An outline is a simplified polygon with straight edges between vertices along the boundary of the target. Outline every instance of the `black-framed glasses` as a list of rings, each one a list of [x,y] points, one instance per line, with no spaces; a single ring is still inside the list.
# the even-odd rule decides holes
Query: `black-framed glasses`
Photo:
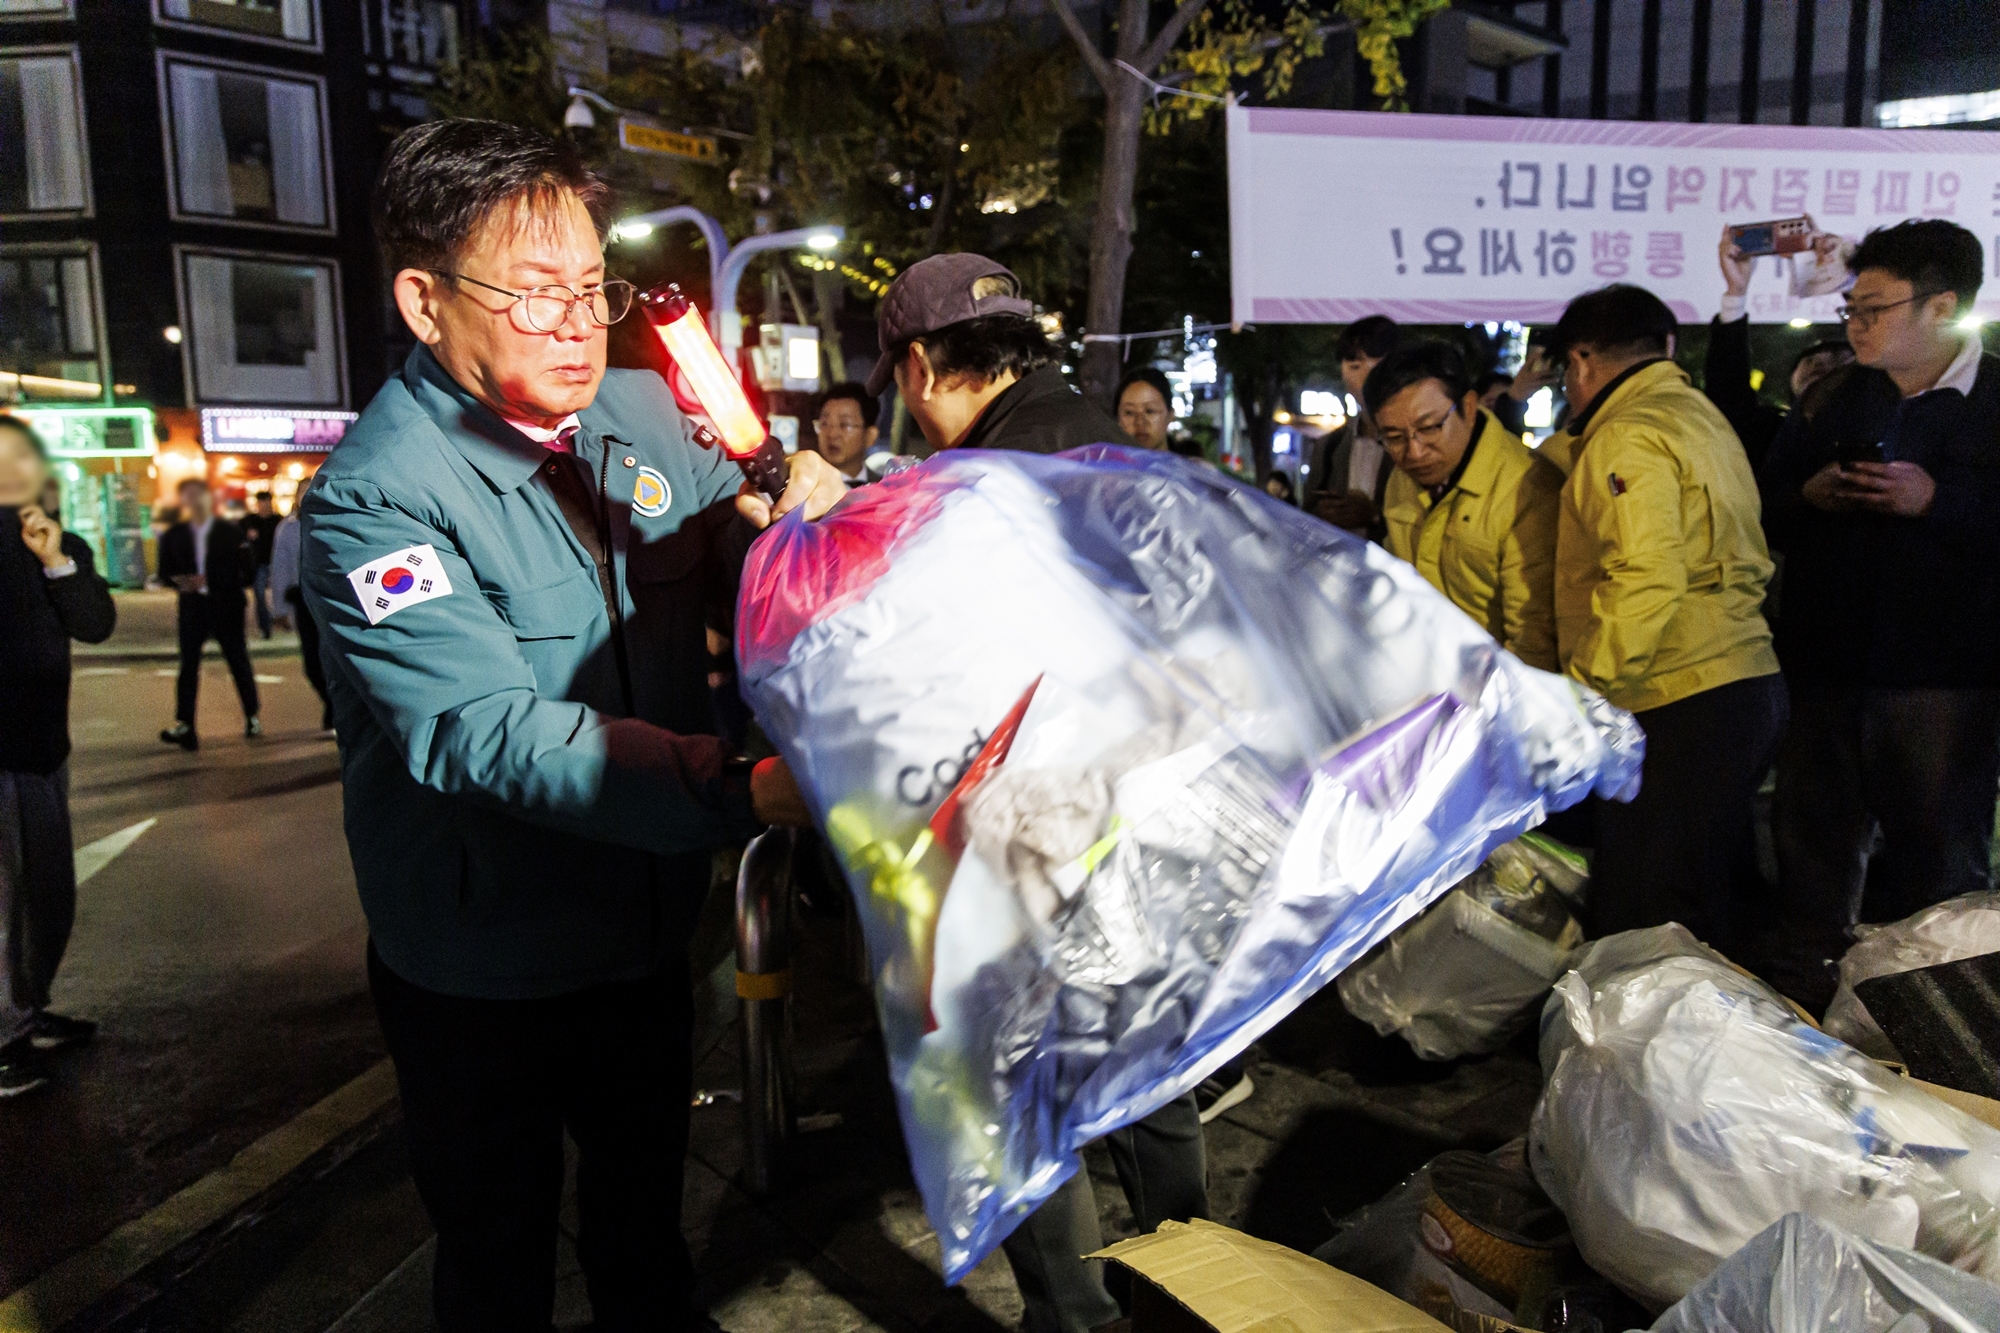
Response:
[[[613,279],[579,293],[563,284],[542,285],[522,292],[493,285],[460,273],[433,269],[433,274],[468,283],[512,297],[523,306],[524,317],[531,328],[539,332],[552,333],[566,325],[575,306],[582,303],[592,322],[601,328],[617,323],[629,313],[636,291],[634,285],[621,279]]]
[[[1898,307],[1927,300],[1932,293],[1919,293],[1902,300],[1875,305],[1864,305],[1842,304],[1837,311],[1838,318],[1843,324],[1856,323],[1862,327],[1869,327],[1880,315]]]

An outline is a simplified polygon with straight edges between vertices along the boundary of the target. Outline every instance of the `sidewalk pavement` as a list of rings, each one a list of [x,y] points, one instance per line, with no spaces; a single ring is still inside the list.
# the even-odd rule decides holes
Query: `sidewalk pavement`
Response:
[[[73,644],[74,661],[174,661],[178,660],[177,593],[162,588],[137,591],[114,591],[118,622],[111,638],[101,645]],[[247,642],[252,658],[297,655],[298,637],[290,631],[275,630],[270,640],[259,636],[253,612],[246,609]],[[205,647],[204,657],[220,661],[220,650],[212,642]]]

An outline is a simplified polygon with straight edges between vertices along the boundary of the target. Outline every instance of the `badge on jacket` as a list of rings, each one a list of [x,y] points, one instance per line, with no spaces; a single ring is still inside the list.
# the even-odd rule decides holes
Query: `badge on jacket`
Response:
[[[1621,496],[1627,493],[1628,487],[1625,481],[1614,472],[1609,475],[1609,487],[1611,494],[1615,497]]]
[[[672,492],[670,484],[661,472],[649,466],[641,466],[637,472],[633,492],[632,507],[634,512],[645,517],[659,517],[667,513],[672,503]]]
[[[370,624],[377,624],[401,609],[451,594],[452,588],[432,544],[410,546],[367,563],[349,572],[347,577]]]

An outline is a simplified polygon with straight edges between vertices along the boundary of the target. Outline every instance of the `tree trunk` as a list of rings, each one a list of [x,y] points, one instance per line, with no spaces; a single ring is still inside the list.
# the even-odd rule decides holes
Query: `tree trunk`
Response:
[[[1122,311],[1128,267],[1132,250],[1133,204],[1143,122],[1145,85],[1128,76],[1107,95],[1104,152],[1090,245],[1090,278],[1085,332],[1092,335],[1115,335],[1122,331]],[[1124,345],[1117,341],[1093,341],[1085,343],[1081,375],[1083,395],[1107,409],[1113,408],[1112,395],[1122,371]]]

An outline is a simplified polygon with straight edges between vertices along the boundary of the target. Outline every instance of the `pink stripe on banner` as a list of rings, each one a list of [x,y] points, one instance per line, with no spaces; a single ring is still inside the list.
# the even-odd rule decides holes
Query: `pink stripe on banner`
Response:
[[[1584,147],[1665,147],[1709,149],[1971,154],[2000,154],[2000,133],[1959,130],[1896,130],[1776,125],[1685,124],[1661,122],[1552,120],[1536,118],[1433,115],[1251,107],[1246,113],[1248,131],[1253,134],[1434,141],[1572,145]]]
[[[1346,324],[1371,315],[1385,315],[1400,323],[1431,324],[1514,321],[1531,324],[1553,324],[1565,310],[1567,302],[1481,300],[1380,300],[1256,298],[1252,304],[1252,322],[1323,324]],[[1683,324],[1704,323],[1703,316],[1688,301],[1667,301],[1677,320]]]

